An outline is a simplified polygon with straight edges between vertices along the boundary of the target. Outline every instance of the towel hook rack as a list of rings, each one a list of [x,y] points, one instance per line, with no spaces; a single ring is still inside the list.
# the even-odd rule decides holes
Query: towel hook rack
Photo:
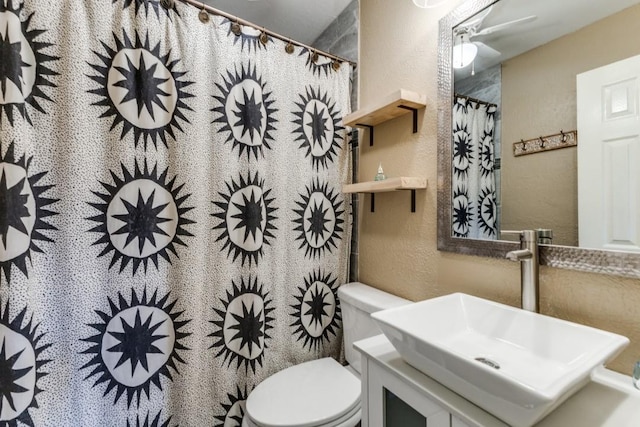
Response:
[[[541,136],[527,140],[522,139],[518,142],[513,143],[513,152],[515,157],[522,155],[529,154],[563,148],[573,147],[577,145],[577,131],[564,132],[562,129],[559,133],[546,136]]]

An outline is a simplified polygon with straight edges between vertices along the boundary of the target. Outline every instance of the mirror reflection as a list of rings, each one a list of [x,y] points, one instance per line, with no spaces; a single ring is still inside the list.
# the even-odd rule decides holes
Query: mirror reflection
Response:
[[[640,2],[636,0],[613,0],[590,2],[582,0],[501,0],[453,28],[452,60],[455,92],[452,109],[451,236],[475,239],[508,240],[503,231],[541,228],[553,230],[552,244],[631,251],[640,251],[640,124],[638,106],[640,71],[640,44],[636,41],[640,26]]]

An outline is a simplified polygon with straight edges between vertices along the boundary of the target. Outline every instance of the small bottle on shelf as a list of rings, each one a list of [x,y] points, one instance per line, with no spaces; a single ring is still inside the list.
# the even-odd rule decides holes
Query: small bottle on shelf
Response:
[[[386,179],[386,177],[384,174],[383,169],[381,164],[380,162],[377,173],[374,178],[374,181],[381,181]]]

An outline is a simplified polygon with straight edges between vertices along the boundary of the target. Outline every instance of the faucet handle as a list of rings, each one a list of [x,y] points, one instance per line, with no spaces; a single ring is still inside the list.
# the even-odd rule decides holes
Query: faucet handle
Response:
[[[522,230],[502,230],[501,229],[500,234],[509,235],[519,236],[521,242],[524,237],[524,231]]]
[[[521,235],[523,234],[523,230],[501,230],[500,232],[501,234],[514,235]]]
[[[510,235],[519,235],[521,241],[523,240],[536,239],[539,244],[551,244],[553,237],[553,231],[550,229],[539,229],[541,228],[533,230],[504,230],[500,231],[501,234]]]
[[[537,231],[528,229],[526,230],[503,230],[499,233],[510,235],[518,235],[521,242],[530,242],[537,241]]]
[[[540,244],[552,244],[553,238],[553,230],[551,229],[536,229],[538,242]]]

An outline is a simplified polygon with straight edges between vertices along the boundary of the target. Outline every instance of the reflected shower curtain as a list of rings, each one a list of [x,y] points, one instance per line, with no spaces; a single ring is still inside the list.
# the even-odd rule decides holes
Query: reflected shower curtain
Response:
[[[214,16],[208,24],[198,20],[198,10],[178,1],[169,11],[156,0],[0,0],[0,426],[232,426],[240,423],[247,394],[266,376],[293,364],[328,355],[339,358],[341,347],[341,315],[336,290],[347,278],[351,206],[340,190],[351,174],[350,152],[341,118],[349,111],[349,66],[334,67],[328,58],[311,61],[311,52],[297,46],[292,54],[285,53],[285,43],[269,37],[263,44],[259,32]]]
[[[480,239],[496,239],[498,227],[497,221],[494,142],[495,114],[497,107],[492,104],[478,102],[462,96],[455,96],[453,108],[453,129],[452,208],[452,236]]]

